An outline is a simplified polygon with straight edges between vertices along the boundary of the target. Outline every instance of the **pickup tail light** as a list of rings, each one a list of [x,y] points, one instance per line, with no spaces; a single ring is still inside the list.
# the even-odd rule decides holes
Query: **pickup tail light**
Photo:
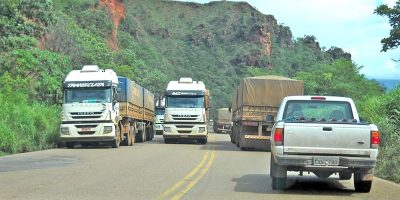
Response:
[[[375,148],[375,149],[379,147],[380,141],[380,135],[379,131],[371,131],[371,148]]]
[[[283,144],[283,137],[284,129],[282,128],[276,128],[274,134],[274,141],[276,146],[284,145]]]

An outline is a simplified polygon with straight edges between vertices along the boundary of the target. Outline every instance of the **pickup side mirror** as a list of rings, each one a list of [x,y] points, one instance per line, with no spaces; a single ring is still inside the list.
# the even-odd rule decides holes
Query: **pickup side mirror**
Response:
[[[272,115],[267,115],[266,118],[266,122],[274,122],[274,116]]]

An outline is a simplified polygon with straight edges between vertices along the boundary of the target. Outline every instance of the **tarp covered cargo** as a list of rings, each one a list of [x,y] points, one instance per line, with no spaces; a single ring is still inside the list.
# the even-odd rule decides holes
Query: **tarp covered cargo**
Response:
[[[232,117],[231,113],[228,108],[221,108],[216,110],[216,120],[219,121],[228,122],[232,121]]]
[[[125,77],[118,77],[119,84],[118,85],[119,90],[120,90],[119,95],[117,95],[117,100],[120,102],[128,102],[133,104],[139,107],[143,107],[143,91],[142,86],[141,86],[133,81]]]
[[[144,106],[145,108],[150,110],[153,111],[155,110],[154,98],[154,94],[152,93],[148,90],[144,88],[143,87],[144,101]]]
[[[232,111],[235,111],[237,108],[237,103],[238,93],[238,89],[236,89],[238,88],[234,89],[234,92],[232,98],[232,108],[231,106]]]
[[[243,106],[264,106],[279,107],[280,104],[283,98],[287,96],[298,95],[303,95],[303,81],[296,80],[284,77],[276,76],[259,76],[257,77],[249,77],[241,80],[240,85],[238,89],[237,109]]]

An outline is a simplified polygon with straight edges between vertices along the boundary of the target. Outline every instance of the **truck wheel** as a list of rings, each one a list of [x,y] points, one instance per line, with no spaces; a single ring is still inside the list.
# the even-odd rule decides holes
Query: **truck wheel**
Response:
[[[123,141],[123,145],[125,146],[129,146],[131,141],[130,136],[130,130],[127,134],[126,132],[126,135]]]
[[[203,138],[205,139],[201,139],[198,141],[202,144],[206,144],[207,142],[207,138]]]
[[[111,147],[114,148],[118,148],[120,145],[121,139],[121,135],[119,126],[117,126],[119,125],[115,126],[116,132],[116,137],[111,143]]]
[[[167,144],[171,142],[169,139],[165,138],[164,139],[164,143]]]
[[[363,181],[362,178],[362,173],[360,172],[355,172],[354,175],[354,183],[355,191],[357,192],[366,193],[370,192],[371,187],[372,183],[372,180]]]
[[[65,145],[68,149],[74,148],[75,144],[72,142],[66,142]]]
[[[137,133],[139,133],[138,142],[142,143],[146,141],[146,133],[142,130],[141,130]]]
[[[352,173],[350,172],[339,172],[339,176],[340,180],[350,180],[352,176]]]
[[[132,129],[132,133],[131,138],[132,139],[131,146],[136,142],[136,135],[135,130],[133,125]]]

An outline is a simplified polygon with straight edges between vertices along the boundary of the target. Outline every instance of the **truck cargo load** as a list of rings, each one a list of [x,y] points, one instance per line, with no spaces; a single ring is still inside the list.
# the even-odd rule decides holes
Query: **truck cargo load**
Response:
[[[230,110],[228,109],[230,108],[221,108],[216,110],[216,116],[214,122],[214,132],[219,133],[224,133],[229,132],[231,131],[232,121],[232,115]]]
[[[129,117],[137,119],[143,119],[143,107],[144,101],[143,103],[144,96],[143,91],[143,87],[127,78],[119,76],[118,79],[119,82],[118,87],[119,93],[117,96],[117,101],[120,102],[120,115],[122,116]]]
[[[301,81],[279,76],[270,76],[247,77],[243,79],[234,93],[232,100],[232,119],[234,123],[231,135],[231,141],[243,150],[248,148],[265,149],[269,149],[270,132],[274,121],[266,121],[266,116],[276,116],[280,103],[285,96],[303,95],[303,82]]]
[[[151,122],[154,122],[155,120],[155,109],[154,98],[154,94],[152,93],[148,90],[144,88],[143,87],[144,100],[143,98],[144,110],[144,120]]]

